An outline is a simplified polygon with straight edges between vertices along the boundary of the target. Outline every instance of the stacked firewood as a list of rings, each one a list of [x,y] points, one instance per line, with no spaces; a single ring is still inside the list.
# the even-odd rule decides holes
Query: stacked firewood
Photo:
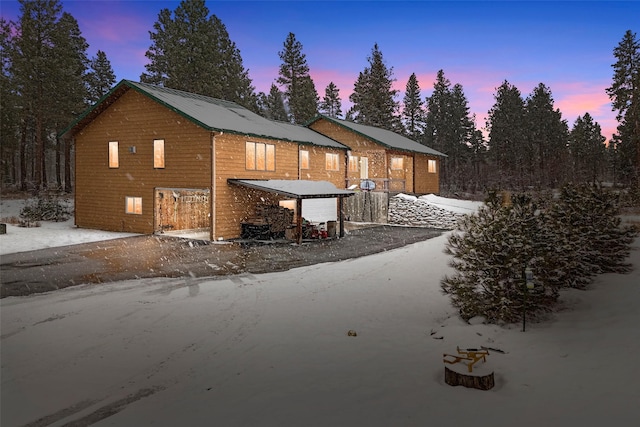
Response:
[[[256,206],[255,216],[247,219],[247,222],[254,224],[268,224],[270,233],[277,236],[284,235],[285,230],[293,224],[294,220],[294,215],[293,210],[276,205],[260,204]]]

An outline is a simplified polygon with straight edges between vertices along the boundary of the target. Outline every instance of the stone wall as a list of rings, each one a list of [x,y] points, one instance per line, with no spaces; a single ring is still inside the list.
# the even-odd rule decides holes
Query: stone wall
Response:
[[[464,214],[449,211],[433,205],[422,199],[403,195],[397,195],[389,198],[388,223],[391,224],[411,226],[420,226],[451,230],[455,229],[457,222]]]

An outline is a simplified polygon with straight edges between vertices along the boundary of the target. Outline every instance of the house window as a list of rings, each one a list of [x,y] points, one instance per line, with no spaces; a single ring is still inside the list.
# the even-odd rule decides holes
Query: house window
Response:
[[[391,160],[391,170],[402,170],[403,168],[403,158],[401,157],[392,157]]]
[[[119,166],[118,147],[118,142],[116,141],[112,141],[108,143],[109,168],[118,168]]]
[[[164,143],[164,139],[157,139],[153,141],[154,145],[154,168],[165,168],[165,160]]]
[[[300,150],[300,168],[303,169],[309,169],[309,151],[305,150]]]
[[[138,215],[142,214],[142,198],[140,197],[131,197],[127,196],[126,198],[125,196],[125,212],[128,214],[138,214]]]
[[[349,156],[348,159],[349,171],[352,172],[357,172],[358,170],[358,157],[356,156]]]
[[[246,142],[246,150],[245,167],[249,170],[258,170],[275,171],[275,145],[262,143]]]
[[[332,153],[326,153],[326,170],[334,171],[338,171],[339,169],[339,158],[338,154]]]
[[[431,173],[436,173],[436,160],[428,160],[428,172]]]

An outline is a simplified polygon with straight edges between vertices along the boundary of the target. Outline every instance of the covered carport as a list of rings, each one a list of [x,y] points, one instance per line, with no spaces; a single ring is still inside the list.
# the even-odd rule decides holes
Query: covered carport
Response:
[[[343,198],[352,196],[355,192],[344,189],[338,189],[333,183],[326,181],[296,180],[284,180],[228,179],[228,183],[266,192],[274,193],[281,196],[296,200],[296,240],[299,245],[302,241],[302,199],[337,198],[338,202],[339,237],[344,237],[344,221],[342,213],[343,207]]]

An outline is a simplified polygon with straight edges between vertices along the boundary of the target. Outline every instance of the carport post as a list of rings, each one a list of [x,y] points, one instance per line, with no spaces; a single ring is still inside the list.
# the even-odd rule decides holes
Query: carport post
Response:
[[[339,237],[342,238],[344,237],[344,224],[343,203],[343,197],[338,197],[338,202],[339,222]]]
[[[302,200],[299,196],[297,199],[296,197],[296,238],[297,244],[301,244],[302,242]]]

